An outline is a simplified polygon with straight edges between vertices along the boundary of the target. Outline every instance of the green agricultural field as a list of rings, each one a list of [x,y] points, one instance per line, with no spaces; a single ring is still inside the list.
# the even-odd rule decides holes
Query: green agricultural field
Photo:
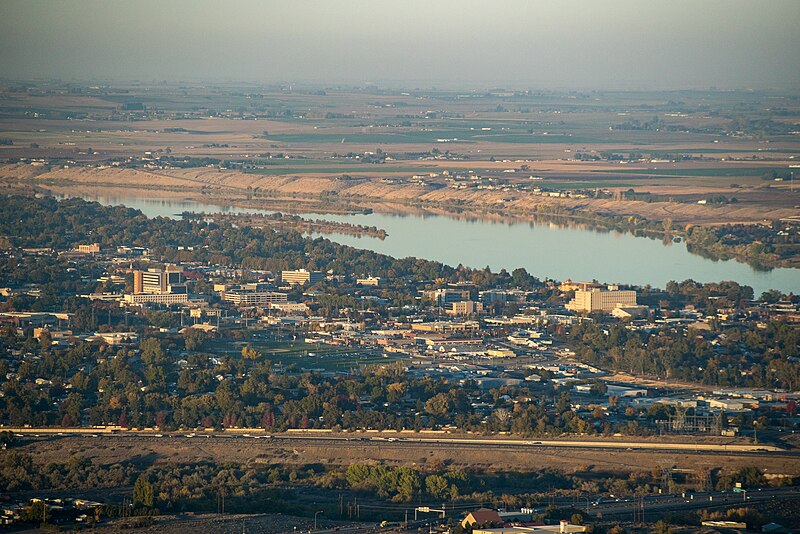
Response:
[[[677,176],[704,177],[737,177],[760,176],[766,173],[778,172],[783,173],[789,172],[790,168],[770,167],[724,167],[720,168],[697,168],[675,169],[649,169],[645,170],[637,169],[625,169],[610,171],[591,171],[600,174],[607,174],[610,172],[614,174],[636,175]]]

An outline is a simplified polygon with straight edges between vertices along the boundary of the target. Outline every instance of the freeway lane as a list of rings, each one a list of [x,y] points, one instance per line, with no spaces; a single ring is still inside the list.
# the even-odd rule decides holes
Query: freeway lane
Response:
[[[35,436],[40,437],[74,435],[104,437],[123,437],[127,436],[160,438],[243,439],[287,440],[295,442],[317,442],[322,441],[340,444],[350,442],[362,442],[393,444],[453,445],[491,447],[544,447],[582,449],[675,451],[713,453],[776,453],[796,455],[800,452],[789,451],[770,445],[738,443],[679,443],[647,441],[631,442],[612,440],[563,440],[541,439],[533,440],[482,438],[444,437],[428,437],[414,433],[360,434],[320,434],[292,432],[272,435],[267,433],[262,429],[231,429],[224,431],[187,431],[163,433],[147,430],[116,430],[112,432],[86,428],[76,429],[36,428],[0,428],[0,430],[10,430],[21,436]]]
[[[631,499],[626,499],[621,502],[613,502],[589,506],[588,513],[593,516],[601,513],[604,518],[615,517],[628,517],[633,515],[637,509],[641,511],[641,505],[643,501],[645,514],[650,513],[659,513],[683,510],[721,508],[744,505],[748,503],[765,502],[800,497],[800,487],[793,486],[789,487],[756,489],[740,494],[728,491],[710,492],[681,495],[671,495],[649,496],[639,503]],[[573,506],[581,510],[586,510],[586,506]]]

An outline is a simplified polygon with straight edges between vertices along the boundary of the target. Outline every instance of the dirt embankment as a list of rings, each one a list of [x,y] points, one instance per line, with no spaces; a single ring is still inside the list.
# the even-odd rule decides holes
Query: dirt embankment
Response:
[[[748,223],[797,216],[799,211],[786,196],[786,191],[771,191],[757,190],[740,192],[737,204],[701,205],[696,203],[550,197],[524,191],[475,189],[459,190],[441,186],[412,183],[386,183],[379,177],[360,177],[347,179],[336,176],[267,176],[208,168],[190,169],[148,170],[109,168],[59,168],[51,170],[27,165],[2,165],[0,169],[0,180],[10,183],[36,185],[58,192],[88,187],[98,196],[106,189],[123,189],[131,194],[145,197],[179,193],[186,198],[235,204],[246,201],[251,206],[263,203],[266,208],[277,202],[308,202],[307,209],[326,211],[325,205],[380,206],[387,211],[404,211],[417,208],[472,211],[478,213],[489,211],[519,216],[543,208],[609,215],[630,216],[659,221],[668,219],[677,225],[695,224]]]

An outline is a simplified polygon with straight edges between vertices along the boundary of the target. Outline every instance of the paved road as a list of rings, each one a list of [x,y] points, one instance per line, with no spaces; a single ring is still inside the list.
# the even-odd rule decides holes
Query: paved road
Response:
[[[647,496],[643,500],[627,499],[598,504],[590,503],[588,509],[591,516],[602,512],[603,518],[614,517],[633,517],[636,509],[640,510],[644,508],[645,518],[650,513],[707,508],[738,506],[746,503],[763,502],[794,497],[800,497],[800,487],[795,486],[791,487],[754,489],[743,493],[735,493],[730,491]],[[575,507],[584,511],[587,509],[585,502]]]
[[[540,447],[545,448],[587,449],[601,450],[678,451],[693,453],[744,453],[748,454],[765,453],[800,457],[800,451],[790,451],[769,445],[733,443],[699,443],[637,442],[590,440],[553,440],[549,439],[533,440],[484,438],[434,437],[416,434],[351,435],[288,433],[271,435],[259,429],[216,432],[199,431],[195,432],[187,431],[163,433],[151,431],[139,431],[129,430],[110,432],[93,431],[89,429],[20,429],[12,430],[23,437],[37,437],[41,438],[78,435],[88,437],[119,439],[126,438],[137,438],[159,440],[167,438],[178,439],[207,439],[220,440],[241,439],[264,440],[277,443],[284,442],[317,444],[321,442],[341,447],[353,446],[359,444],[382,444],[386,446],[406,447],[418,445],[452,447],[478,447],[495,449]]]

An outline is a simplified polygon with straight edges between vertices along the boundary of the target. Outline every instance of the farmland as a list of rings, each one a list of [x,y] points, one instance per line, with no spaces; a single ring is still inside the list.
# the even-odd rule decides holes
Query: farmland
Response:
[[[624,231],[674,234],[689,239],[688,226],[766,225],[800,216],[800,187],[794,187],[800,106],[797,95],[765,91],[559,92],[524,90],[462,91],[327,87],[296,88],[248,85],[191,86],[124,84],[91,87],[57,82],[8,85],[0,93],[0,184],[7,189],[98,196],[174,197],[208,203],[292,212],[345,213],[368,209],[391,213],[467,214],[480,218],[532,220],[557,214],[556,223],[575,220]],[[763,266],[796,266],[800,255],[793,231],[753,259],[732,248],[723,254]]]

